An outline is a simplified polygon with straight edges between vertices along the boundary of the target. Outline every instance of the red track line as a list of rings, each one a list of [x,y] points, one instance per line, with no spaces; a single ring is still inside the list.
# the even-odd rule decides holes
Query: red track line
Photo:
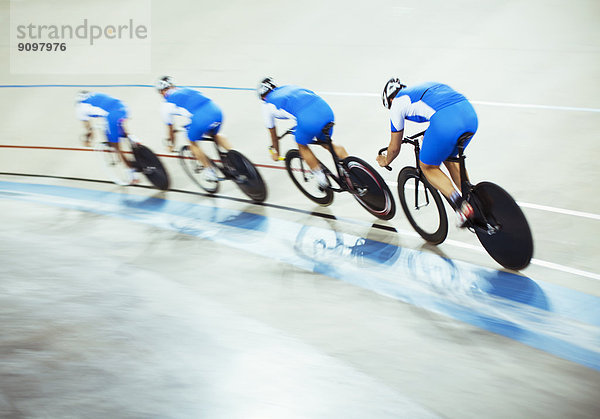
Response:
[[[66,151],[96,151],[92,148],[85,148],[63,147],[39,146],[32,146],[10,145],[0,145],[0,148],[6,148],[29,149],[47,150]],[[259,164],[255,164],[255,166],[264,168],[284,170],[285,167],[271,165]],[[157,156],[167,158],[179,158],[179,155],[175,154],[157,154]],[[132,152],[125,152],[130,154]]]

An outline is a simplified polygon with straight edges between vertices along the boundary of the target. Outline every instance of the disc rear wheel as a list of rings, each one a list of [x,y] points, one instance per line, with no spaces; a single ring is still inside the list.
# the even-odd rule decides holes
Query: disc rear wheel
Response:
[[[266,199],[267,193],[266,186],[260,174],[254,164],[242,154],[235,150],[229,150],[226,155],[225,161],[224,163],[231,177],[241,190],[255,202],[262,202]]]
[[[166,190],[169,188],[169,177],[164,167],[154,152],[153,152],[147,147],[138,143],[133,149],[133,152],[138,168],[157,189]]]
[[[499,186],[490,182],[481,182],[475,186],[467,198],[475,210],[474,229],[482,245],[494,260],[507,269],[519,270],[528,266],[533,255],[533,240],[531,231],[527,221],[521,209],[511,196]]]
[[[394,217],[396,209],[395,201],[389,188],[379,173],[371,166],[363,160],[353,156],[349,156],[344,160],[343,165],[348,173],[351,184],[348,185],[353,192],[354,198],[369,212],[376,217],[384,220],[388,220]]]

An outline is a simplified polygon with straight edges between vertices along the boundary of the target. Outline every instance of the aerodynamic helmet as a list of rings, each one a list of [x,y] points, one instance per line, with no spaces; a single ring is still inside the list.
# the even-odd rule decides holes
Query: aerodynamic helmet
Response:
[[[265,77],[260,83],[257,88],[257,93],[260,99],[263,99],[265,95],[276,88],[277,86],[271,77]]]
[[[382,101],[384,106],[389,109],[391,106],[392,99],[396,96],[401,89],[407,87],[401,83],[399,78],[391,78],[386,83],[382,93]]]

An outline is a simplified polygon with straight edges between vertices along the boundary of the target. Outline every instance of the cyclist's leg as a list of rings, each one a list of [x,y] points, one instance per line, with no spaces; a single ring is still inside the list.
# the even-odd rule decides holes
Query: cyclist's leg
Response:
[[[319,162],[313,152],[309,147],[309,144],[316,144],[313,138],[315,134],[314,131],[306,131],[304,124],[299,123],[302,119],[298,118],[298,124],[295,131],[295,138],[300,154],[301,158],[305,161],[316,178],[320,186],[324,188],[329,186],[329,183],[325,174],[320,166]]]
[[[454,184],[457,189],[460,189],[461,182],[460,175],[460,166],[458,162],[454,162],[444,161],[444,165],[447,169]],[[468,172],[467,174],[467,180],[469,179]]]
[[[302,158],[307,164],[312,171],[320,169],[318,160],[308,145],[315,142],[311,142],[306,144],[299,143],[297,142],[298,149]]]
[[[323,132],[324,127],[331,122],[333,122],[333,112],[324,111],[324,119],[315,125],[318,125],[324,121],[323,126],[320,128],[316,137],[319,142],[319,145],[329,150],[327,142],[331,142],[331,144],[337,156],[341,161],[348,157],[348,153],[344,147],[340,145],[335,143],[331,139],[333,130],[333,126],[327,132]],[[328,107],[327,103],[324,105]],[[328,119],[331,117],[331,120]]]
[[[424,136],[420,157],[420,166],[428,181],[451,202],[456,195],[457,192],[451,180],[440,168],[442,163],[452,152],[459,134],[455,134],[456,129],[453,126],[452,116],[450,107],[438,111],[431,119],[430,124]]]
[[[331,138],[333,131],[333,126],[327,132],[323,132],[326,125],[334,122],[334,115],[332,110],[328,104],[320,98],[311,103],[299,113],[297,117],[296,140],[299,144],[304,144],[308,141],[312,142],[316,138],[316,143],[329,150],[328,142],[331,142]],[[333,150],[341,161],[349,156],[344,147],[332,142]],[[312,169],[313,167],[308,160],[307,162]],[[316,162],[316,158],[313,160]]]
[[[232,146],[228,139],[223,135],[219,133],[221,127],[223,123],[223,115],[221,109],[213,102],[211,102],[206,106],[202,108],[206,110],[202,112],[209,112],[212,116],[212,118],[215,122],[210,126],[209,130],[206,134],[213,137],[218,145],[219,146],[227,151],[231,150]]]
[[[228,151],[232,149],[231,143],[230,143],[226,137],[221,134],[216,134],[215,136],[215,140],[219,146],[223,148]]]
[[[458,153],[455,141],[465,132],[477,132],[477,119],[473,109],[469,102],[463,101],[438,111],[431,119],[429,127],[423,139],[423,145],[420,157],[422,169],[428,181],[446,197],[455,209],[459,220],[459,226],[464,226],[469,218],[473,217],[473,209],[463,198],[450,179],[440,169],[441,163],[449,157],[454,156]],[[447,166],[455,183],[460,187],[460,175],[457,171],[459,166],[457,162]]]
[[[440,166],[448,157],[456,156],[458,152],[456,142],[460,135],[466,132],[477,132],[477,117],[469,101],[463,101],[440,110],[431,118],[430,125],[425,134],[420,157],[422,170],[431,184],[449,199],[458,193],[450,179],[441,171]],[[445,163],[455,184],[460,187],[460,176],[458,163]]]
[[[217,136],[222,120],[222,114],[219,108],[212,102],[209,102],[196,111],[192,117],[192,119],[187,131],[190,144],[190,148],[197,160],[201,162],[204,167],[210,168],[212,165],[210,160],[199,146],[198,147],[197,141],[202,141],[205,134],[212,137]]]
[[[132,163],[125,155],[120,146],[120,138],[126,137],[125,123],[127,116],[126,110],[123,108],[122,108],[111,111],[107,116],[107,127],[106,134],[109,144],[116,149],[120,157],[126,166],[130,168],[134,167]]]

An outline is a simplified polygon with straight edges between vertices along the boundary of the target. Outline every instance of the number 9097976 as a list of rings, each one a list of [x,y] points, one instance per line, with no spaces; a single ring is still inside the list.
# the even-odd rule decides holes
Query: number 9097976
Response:
[[[39,52],[45,51],[49,52],[56,51],[66,51],[67,48],[66,43],[53,43],[36,42],[32,43],[17,43],[17,49],[19,52],[26,51],[24,52],[35,51],[41,51]]]

